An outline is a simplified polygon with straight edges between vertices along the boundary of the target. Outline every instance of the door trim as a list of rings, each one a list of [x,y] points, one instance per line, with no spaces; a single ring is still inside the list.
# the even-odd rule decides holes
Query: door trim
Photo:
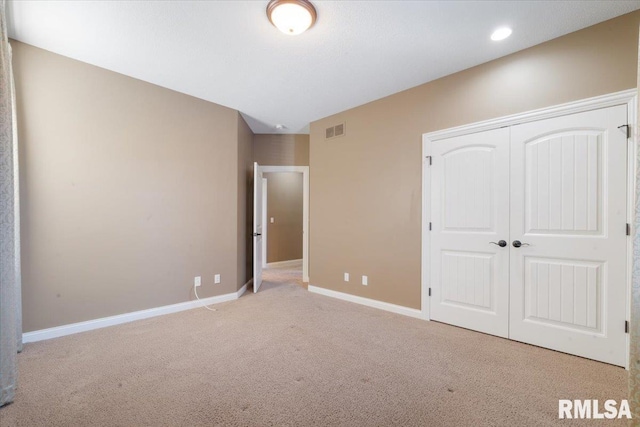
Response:
[[[268,219],[267,216],[267,187],[268,185],[267,178],[262,177],[262,219],[263,223],[262,240],[262,251],[263,255],[262,260],[262,269],[266,268],[267,264],[266,260],[267,258]]]
[[[614,93],[543,108],[530,111],[450,128],[423,134],[423,142],[425,137],[432,141],[459,136],[472,133],[476,133],[481,131],[531,122],[598,109],[619,105],[623,105],[631,103],[637,97],[637,89],[630,89]]]
[[[291,172],[303,174],[303,282],[309,282],[309,166],[266,166],[260,165],[260,170],[264,173]]]
[[[430,171],[431,151],[432,144],[439,140],[504,127],[608,107],[619,105],[626,105],[628,114],[627,123],[631,126],[632,130],[628,139],[628,166],[627,222],[633,226],[636,189],[636,180],[637,166],[635,160],[638,154],[638,148],[635,139],[637,120],[636,108],[637,102],[637,88],[623,91],[530,111],[423,134],[422,139],[422,199],[421,292],[421,310],[423,319],[430,320],[429,287],[430,268],[429,263],[430,255],[429,251],[430,243],[429,229],[431,204],[429,186],[431,179]],[[633,267],[633,232],[627,238],[627,320],[630,315],[632,273]],[[629,355],[627,350],[627,370],[629,363]],[[627,336],[627,348],[629,348],[629,336]]]

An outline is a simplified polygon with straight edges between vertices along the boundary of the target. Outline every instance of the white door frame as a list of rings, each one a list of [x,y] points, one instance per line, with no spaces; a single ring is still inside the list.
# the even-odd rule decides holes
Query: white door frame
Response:
[[[309,282],[309,166],[266,166],[260,165],[260,170],[264,173],[291,172],[303,174],[303,282]]]
[[[636,178],[637,169],[636,160],[638,153],[638,148],[635,139],[635,131],[637,124],[637,88],[619,92],[513,115],[423,134],[422,143],[422,257],[421,280],[421,308],[422,318],[430,320],[430,308],[428,290],[430,286],[429,281],[430,238],[429,229],[431,204],[429,186],[424,184],[431,181],[429,165],[431,158],[431,145],[438,140],[509,126],[618,105],[626,105],[628,114],[627,124],[631,126],[630,138],[628,138],[628,166],[627,223],[633,227],[636,189]],[[633,230],[627,240],[627,320],[630,315],[632,271],[633,267]],[[627,336],[627,349],[629,345],[629,340]]]

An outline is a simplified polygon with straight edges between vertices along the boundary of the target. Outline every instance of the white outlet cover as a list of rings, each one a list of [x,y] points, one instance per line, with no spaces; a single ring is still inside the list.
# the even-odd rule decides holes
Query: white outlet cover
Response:
[[[274,223],[274,217],[271,217],[270,219],[270,223]]]
[[[368,276],[363,275],[362,278],[362,285],[363,285],[367,286],[368,284]]]
[[[201,276],[196,276],[194,279],[194,285],[197,286],[201,286]]]
[[[220,275],[221,274],[216,274],[214,278],[214,280],[215,284],[219,284],[221,280]]]
[[[349,282],[350,278],[349,275],[350,274],[345,272],[344,275],[344,280],[345,282]]]

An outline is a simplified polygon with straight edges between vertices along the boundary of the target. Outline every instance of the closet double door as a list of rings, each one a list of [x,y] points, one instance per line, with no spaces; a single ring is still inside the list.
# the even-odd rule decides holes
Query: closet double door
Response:
[[[618,127],[627,122],[627,106],[617,106],[430,142],[428,149],[432,159],[429,176],[431,225],[429,255],[430,314],[434,320],[621,366],[626,365],[627,261],[627,137]]]

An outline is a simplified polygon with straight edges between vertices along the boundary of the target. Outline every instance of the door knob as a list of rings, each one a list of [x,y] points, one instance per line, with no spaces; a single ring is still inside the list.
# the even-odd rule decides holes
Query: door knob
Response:
[[[497,242],[489,242],[492,244],[497,245],[501,247],[505,247],[507,246],[507,242],[504,240],[500,240],[500,241],[496,243]]]
[[[529,246],[531,245],[527,243],[523,243],[518,240],[514,240],[512,243],[512,245],[516,248],[518,248],[522,246]]]

